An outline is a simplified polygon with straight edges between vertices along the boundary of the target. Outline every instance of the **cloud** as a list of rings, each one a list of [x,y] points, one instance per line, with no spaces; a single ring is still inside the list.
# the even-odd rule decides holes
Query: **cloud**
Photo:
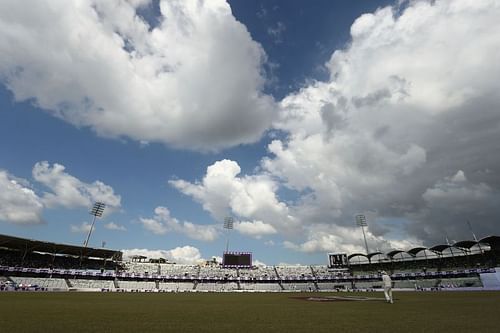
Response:
[[[163,235],[169,232],[175,232],[183,234],[192,239],[204,241],[213,241],[219,236],[219,232],[215,226],[194,224],[187,221],[182,222],[171,216],[168,208],[160,206],[154,209],[155,214],[153,218],[140,218],[140,222],[144,228],[153,233],[159,235]]]
[[[496,233],[500,181],[498,147],[500,140],[500,99],[498,92],[500,34],[500,3],[491,0],[411,1],[403,8],[386,7],[359,17],[351,26],[351,40],[344,49],[335,51],[325,66],[330,75],[327,81],[313,81],[279,102],[279,118],[273,117],[274,101],[261,92],[265,79],[261,70],[266,55],[241,24],[234,19],[226,2],[215,1],[181,1],[161,2],[162,15],[156,28],[147,25],[127,2],[66,3],[20,9],[18,2],[7,1],[0,4],[0,78],[18,100],[29,100],[58,117],[79,126],[90,126],[99,134],[204,150],[215,149],[257,140],[272,122],[276,135],[268,147],[269,154],[253,174],[244,175],[236,161],[220,160],[209,166],[200,181],[172,180],[168,183],[197,202],[218,221],[231,214],[241,221],[238,226],[250,236],[281,235],[287,248],[309,253],[329,251],[363,251],[363,243],[354,230],[354,216],[359,213],[370,215],[367,235],[371,244],[382,249],[421,242],[431,245],[449,235],[451,239],[469,238],[465,221],[470,219],[478,235]],[[116,196],[103,184],[86,184],[63,172],[65,167],[40,163],[40,181],[51,190],[37,197],[34,191],[29,211],[36,212],[37,200],[50,207],[79,205],[91,202],[92,192]],[[140,218],[144,227],[158,234],[174,232],[214,239],[218,229],[176,220],[165,207],[157,207],[153,218]],[[27,185],[19,185],[8,193],[29,193]],[[393,218],[398,222],[391,228],[385,226],[383,220]],[[291,193],[292,201],[284,201],[277,193]],[[2,187],[13,182],[5,175]],[[398,239],[393,238],[393,229],[397,229]],[[37,19],[25,19],[34,14]]]
[[[159,250],[137,249],[126,249],[122,250],[124,259],[130,259],[132,256],[137,255],[145,256],[148,258],[154,258],[152,259],[163,258],[169,260],[170,262],[174,262],[178,264],[199,264],[204,261],[198,248],[190,246],[184,246],[182,247],[177,247],[173,249],[169,250]]]
[[[264,235],[269,235],[276,234],[277,230],[271,225],[265,223],[261,221],[242,221],[234,224],[234,229],[244,235],[248,235],[259,239]]]
[[[104,227],[109,230],[120,231],[127,231],[126,227],[122,226],[124,225],[119,225],[113,222],[110,222],[106,224],[105,223]]]
[[[142,142],[159,142],[176,147],[203,150],[213,150],[257,141],[269,126],[276,113],[273,98],[262,92],[265,81],[262,66],[267,57],[260,45],[253,40],[245,27],[233,17],[229,4],[222,0],[199,1],[195,0],[160,1],[159,6],[161,11],[157,26],[150,26],[137,12],[138,7],[147,5],[150,1],[86,0],[77,2],[41,1],[28,8],[18,1],[8,0],[0,4],[0,80],[13,94],[16,101],[27,101],[53,115],[79,127],[89,127],[101,136],[117,138],[125,137]]]
[[[257,9],[256,16],[260,19],[261,19],[265,18],[268,14],[268,11],[262,4],[258,10]]]
[[[452,202],[462,204],[473,201],[480,201],[485,199],[491,195],[492,189],[487,185],[483,183],[477,184],[472,184],[468,182],[464,172],[460,169],[453,177],[445,177],[444,180],[438,181],[433,187],[426,190],[422,196],[425,201],[430,205],[434,205],[439,202],[440,204],[444,202],[446,205]]]
[[[167,233],[169,229],[168,228],[162,221],[159,221],[153,218],[152,219],[148,218],[140,218],[140,221],[145,229],[157,235],[163,235]]]
[[[264,244],[268,246],[274,246],[275,244],[275,242],[274,241],[270,239],[270,240],[265,241]]]
[[[143,7],[149,5],[150,5],[153,0],[126,0],[132,7],[136,8]]]
[[[71,225],[70,229],[72,233],[79,233],[88,234],[91,229],[91,224],[86,222],[81,223],[83,224],[77,225]],[[96,230],[94,226],[92,231]]]
[[[266,267],[269,266],[265,263],[261,261],[256,259],[252,259],[252,264],[253,266],[262,267]]]
[[[499,198],[500,178],[497,171],[500,160],[493,152],[500,139],[500,105],[494,73],[500,74],[500,67],[495,55],[500,46],[500,39],[491,36],[492,31],[500,32],[500,5],[496,1],[451,1],[417,1],[408,3],[406,8],[383,8],[358,18],[351,27],[351,41],[345,49],[335,51],[325,66],[330,71],[330,78],[325,82],[315,81],[283,99],[280,104],[280,115],[273,125],[280,134],[268,145],[269,155],[262,159],[260,168],[252,175],[240,175],[241,169],[235,161],[223,160],[210,165],[201,181],[171,180],[170,184],[199,203],[218,221],[230,213],[242,221],[259,221],[274,228],[284,239],[283,246],[306,253],[331,251],[364,252],[364,245],[354,230],[354,215],[361,213],[369,215],[368,239],[372,247],[382,249],[440,242],[448,232],[456,239],[469,237],[466,226],[455,222],[471,217],[481,234],[493,233],[494,220],[500,213],[498,206],[492,203]],[[298,199],[286,203],[279,200],[277,194],[283,187],[295,194]],[[250,230],[258,230],[258,225],[241,224]],[[396,222],[389,226],[384,223],[389,219]],[[292,238],[285,232],[294,230]]]
[[[268,27],[267,32],[267,34],[273,38],[274,42],[274,43],[279,44],[283,42],[283,34],[286,30],[286,26],[283,22],[279,21],[276,24],[276,25]]]
[[[263,171],[289,190],[295,191],[299,199],[288,207],[289,213],[307,229],[309,225],[331,225],[333,230],[321,230],[316,234],[307,234],[302,242],[287,240],[290,248],[311,252],[335,248],[356,250],[353,240],[344,244],[337,237],[337,228],[351,229],[355,214],[369,212],[373,215],[370,228],[374,237],[389,237],[390,229],[377,225],[385,218],[395,218],[406,223],[397,225],[400,238],[425,242],[428,246],[443,240],[445,233],[456,239],[470,237],[465,220],[473,219],[476,233],[483,235],[493,233],[500,210],[493,202],[499,198],[500,179],[498,171],[500,166],[496,143],[500,141],[500,101],[496,77],[500,75],[500,65],[496,59],[500,45],[500,39],[495,37],[500,31],[500,3],[496,1],[438,1],[410,1],[405,8],[386,7],[359,17],[351,27],[351,40],[345,49],[335,51],[325,66],[331,75],[326,82],[315,81],[283,99],[280,104],[281,112],[273,126],[283,134],[268,145],[270,155],[262,160]]]
[[[499,211],[498,204],[498,188],[494,188],[485,183],[470,181],[464,171],[460,170],[453,175],[438,180],[423,192],[422,197],[424,204],[420,210],[415,212],[411,216],[417,222],[409,227],[411,232],[422,238],[430,238],[437,242],[442,242],[447,237],[455,239],[465,238],[470,239],[471,237],[467,222],[471,222],[474,227],[475,233],[484,236],[497,233],[496,221]],[[440,235],[439,239],[433,235]]]
[[[43,223],[42,213],[43,211],[43,204],[39,196],[30,188],[29,184],[26,180],[14,177],[4,170],[0,170],[0,221],[4,221],[15,224],[38,224]]]
[[[297,244],[288,240],[283,242],[283,247],[300,252],[309,253],[341,252],[350,253],[366,253],[366,250],[361,231],[355,231],[350,227],[345,227],[334,225],[313,225],[305,228],[306,240],[301,243]],[[376,236],[367,229],[366,236],[369,248],[369,252],[373,252],[378,251],[387,252],[393,249],[399,249],[408,250],[413,247],[417,246],[421,246],[422,242],[414,238],[402,239],[390,239],[387,237]]]
[[[65,172],[65,166],[55,163],[51,166],[47,161],[35,163],[32,173],[37,185],[42,185],[50,191],[44,191],[39,188],[35,191],[27,180],[16,177],[3,170],[0,170],[0,220],[18,224],[36,224],[43,223],[42,214],[44,210],[61,207],[65,208],[90,207],[96,201],[104,202],[107,206],[105,215],[119,208],[121,204],[121,197],[115,194],[113,188],[99,181],[94,182],[90,184],[83,182],[77,178]]]
[[[183,193],[191,197],[202,205],[216,220],[220,221],[229,214],[234,215],[239,219],[254,221],[241,223],[237,226],[241,232],[254,236],[272,233],[274,231],[292,232],[296,229],[297,223],[290,214],[288,207],[285,203],[280,201],[276,194],[279,185],[270,177],[264,174],[238,176],[241,170],[236,162],[229,160],[222,160],[216,162],[208,167],[202,182],[191,183],[183,180],[170,180],[170,184]]]
[[[49,188],[52,192],[45,192],[42,197],[43,202],[45,206],[50,208],[57,207],[73,208],[78,207],[89,207],[95,202],[102,202],[106,204],[108,212],[121,206],[121,197],[115,194],[113,188],[105,184],[100,181],[96,181],[90,184],[81,181],[75,177],[65,172],[65,166],[56,163],[51,166],[46,160],[42,162],[37,162],[33,168],[33,179]]]

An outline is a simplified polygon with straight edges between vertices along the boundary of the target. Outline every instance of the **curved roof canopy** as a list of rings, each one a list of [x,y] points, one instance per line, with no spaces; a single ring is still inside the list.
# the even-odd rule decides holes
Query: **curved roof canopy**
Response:
[[[479,240],[479,243],[484,243],[490,245],[490,246],[492,249],[499,250],[500,248],[500,236],[487,236],[489,237],[485,237]]]
[[[413,256],[416,256],[419,252],[424,251],[429,249],[425,247],[416,247],[414,248],[413,248],[407,251],[407,253]]]
[[[367,257],[369,259],[370,259],[375,256],[378,255],[384,255],[384,253],[377,251],[378,252],[373,252],[368,254]]]
[[[400,253],[404,253],[406,251],[400,250],[393,250],[389,252],[388,251],[387,256],[390,257],[392,259],[395,255]]]
[[[349,260],[355,257],[362,257],[360,256],[367,258],[369,257],[365,254],[361,253],[355,253],[353,254],[352,254],[348,256],[348,260]]]
[[[491,250],[500,251],[500,236],[493,236],[484,237],[478,241],[466,240],[456,242],[452,245],[444,244],[440,244],[433,246],[429,248],[423,247],[416,247],[411,249],[407,251],[399,250],[393,250],[385,254],[389,258],[393,259],[396,254],[405,253],[415,258],[419,252],[427,250],[442,255],[443,251],[448,249],[452,250],[454,248],[463,253],[465,253],[474,246],[482,244],[490,245]],[[349,260],[355,257],[365,257],[371,261],[371,258],[376,255],[383,255],[384,253],[378,251],[371,253],[367,254],[359,253],[355,253],[348,256]]]
[[[469,249],[478,244],[480,242],[475,241],[467,240],[463,241],[460,241],[453,244],[453,247],[460,248]]]
[[[451,245],[445,244],[439,244],[441,245],[436,245],[428,249],[430,250],[430,251],[442,253],[443,251],[452,247]]]

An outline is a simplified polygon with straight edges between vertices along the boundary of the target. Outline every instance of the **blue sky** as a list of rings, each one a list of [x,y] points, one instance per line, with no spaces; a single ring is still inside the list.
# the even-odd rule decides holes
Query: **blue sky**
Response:
[[[0,7],[0,114],[0,233],[63,243],[82,244],[91,218],[87,210],[96,199],[108,203],[107,214],[97,222],[90,244],[139,253],[190,263],[222,254],[226,236],[221,227],[223,216],[235,216],[236,227],[230,235],[231,250],[252,251],[256,260],[269,264],[288,263],[325,264],[327,252],[363,251],[362,233],[354,225],[355,214],[365,214],[368,219],[368,244],[373,249],[405,248],[421,244],[431,245],[449,239],[471,238],[465,221],[470,219],[477,235],[498,234],[498,142],[500,119],[497,91],[499,44],[498,1],[321,1],[150,1],[146,0],[114,1],[88,0],[78,5],[55,1],[28,8],[7,0]]]

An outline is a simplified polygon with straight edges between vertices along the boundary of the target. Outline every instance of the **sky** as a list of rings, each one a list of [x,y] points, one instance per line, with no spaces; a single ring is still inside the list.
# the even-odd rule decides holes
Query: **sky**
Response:
[[[96,221],[89,246],[122,250],[126,256],[141,254],[187,264],[222,256],[227,240],[231,251],[252,252],[255,262],[265,264],[327,264],[327,252],[366,252],[362,233],[355,223],[355,215],[364,214],[368,224],[366,234],[369,251],[412,248],[472,238],[472,230],[478,237],[499,234],[500,198],[500,83],[500,0],[333,1],[265,0],[53,0],[24,2],[5,0],[0,3],[0,234],[71,244],[83,244],[93,219],[89,211],[95,201],[106,203],[105,215]],[[234,217],[234,230],[223,230],[223,219]]]

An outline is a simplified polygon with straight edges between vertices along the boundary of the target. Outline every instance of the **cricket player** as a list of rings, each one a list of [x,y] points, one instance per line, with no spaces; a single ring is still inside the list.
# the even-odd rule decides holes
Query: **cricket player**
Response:
[[[389,275],[384,271],[382,271],[381,274],[382,274],[382,278],[384,291],[384,295],[387,302],[393,304],[392,289],[392,281]]]

